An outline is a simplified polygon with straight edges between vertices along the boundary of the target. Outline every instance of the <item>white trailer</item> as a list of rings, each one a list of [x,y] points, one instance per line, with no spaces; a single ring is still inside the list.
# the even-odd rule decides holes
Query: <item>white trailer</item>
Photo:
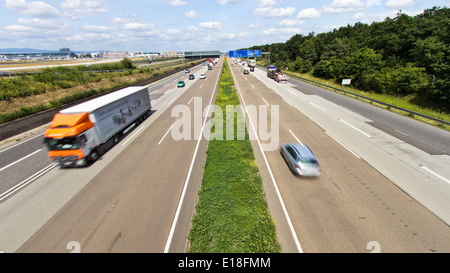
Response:
[[[89,160],[94,161],[107,149],[118,142],[121,134],[134,123],[138,123],[143,120],[146,114],[151,108],[150,98],[147,87],[128,87],[100,97],[63,110],[56,114],[49,129],[45,132],[45,142],[49,151],[49,156],[50,160],[58,162],[61,166],[72,165],[81,166],[86,164]]]

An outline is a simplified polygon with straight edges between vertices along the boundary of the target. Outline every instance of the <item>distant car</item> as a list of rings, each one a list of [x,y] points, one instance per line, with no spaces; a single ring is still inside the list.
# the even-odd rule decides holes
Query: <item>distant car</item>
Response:
[[[196,77],[192,74],[189,75],[189,80],[194,80],[195,78]]]
[[[249,70],[245,69],[244,72],[244,74],[249,74]]]
[[[191,70],[187,69],[186,68],[185,73],[190,73],[190,71]]]
[[[290,169],[294,174],[302,176],[320,176],[320,166],[315,156],[311,150],[306,145],[302,145],[297,143],[286,143],[281,146],[280,151],[281,154],[284,158]]]
[[[212,66],[210,65],[208,65],[208,70],[212,70]]]
[[[185,86],[185,82],[184,81],[180,81],[177,83],[177,87],[184,87]]]
[[[206,78],[206,74],[205,73],[201,73],[199,78],[201,79],[205,79]]]

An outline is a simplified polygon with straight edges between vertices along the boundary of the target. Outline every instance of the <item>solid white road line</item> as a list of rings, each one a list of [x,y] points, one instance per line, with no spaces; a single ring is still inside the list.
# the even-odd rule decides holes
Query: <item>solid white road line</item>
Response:
[[[173,237],[181,209],[183,203],[187,188],[190,178],[197,153],[199,148],[200,142],[202,139],[203,131],[204,131],[208,115],[206,115],[203,122],[202,128],[199,135],[194,153],[192,157],[189,169],[183,188],[182,193],[179,200],[174,218],[171,227],[164,251],[164,253],[168,253]],[[219,73],[212,93],[208,108],[206,113],[209,113],[213,100],[215,92],[221,73]]]
[[[173,127],[175,123],[176,122],[174,122],[167,131],[164,135],[160,140],[158,143],[158,145],[164,140],[167,135],[171,130]]]
[[[289,128],[289,131],[297,141],[299,144],[303,145],[303,144],[296,136]]]
[[[310,101],[308,101],[310,104],[321,110],[325,112],[326,110],[317,105]]]
[[[360,159],[360,157],[355,153],[339,141],[330,134],[328,132],[324,132],[327,134],[338,143],[350,152],[356,157]]]
[[[299,241],[288,212],[276,182],[265,154],[258,136],[252,120],[251,119],[249,114],[249,122],[256,138],[259,147],[267,168],[270,176],[277,195],[283,211],[285,215],[286,219],[292,235],[294,239],[295,244],[299,253],[303,253],[303,251]],[[241,98],[243,104],[247,113],[247,107],[244,100],[237,82],[236,83],[236,88]],[[234,74],[232,70],[231,71],[234,79]]]
[[[0,202],[7,198],[7,197],[11,195],[22,188],[35,180],[55,167],[58,164],[53,163],[42,169],[28,178],[18,184],[6,191],[1,194],[0,195]]]
[[[8,150],[23,144],[33,139],[44,135],[44,133],[40,133],[42,134],[39,134],[23,141],[24,142],[21,142],[12,146],[0,151],[0,153],[4,152]]]
[[[368,137],[371,138],[373,137],[368,134],[364,132],[359,129],[348,123],[344,120],[343,119],[339,119],[339,120],[352,128],[356,130],[362,134],[363,134]]]
[[[121,144],[122,148],[124,146],[132,139],[141,131],[145,128],[145,126],[141,125],[141,127],[132,135],[123,143]]]
[[[419,166],[435,176],[448,183],[449,184],[450,184],[450,180],[449,180],[442,176],[436,173],[425,166],[421,165]]]
[[[0,169],[0,171],[2,171],[25,159],[41,151],[42,151],[42,149],[38,149],[38,150],[18,160],[16,160],[16,161],[9,164]]]

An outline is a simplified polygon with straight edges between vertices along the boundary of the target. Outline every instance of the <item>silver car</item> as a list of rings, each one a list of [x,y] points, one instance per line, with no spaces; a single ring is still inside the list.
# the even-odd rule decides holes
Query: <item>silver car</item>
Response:
[[[302,176],[320,176],[320,166],[315,156],[311,150],[306,145],[302,145],[297,143],[286,143],[281,146],[280,153],[284,158],[290,169],[293,173]]]

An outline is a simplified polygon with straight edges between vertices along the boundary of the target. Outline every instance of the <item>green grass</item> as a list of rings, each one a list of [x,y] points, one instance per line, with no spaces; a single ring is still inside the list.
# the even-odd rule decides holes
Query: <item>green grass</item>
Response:
[[[252,147],[246,131],[246,140],[210,140],[207,155],[201,188],[199,192],[199,199],[196,208],[196,213],[192,221],[192,227],[188,238],[190,242],[189,252],[194,253],[276,253],[281,252],[281,247],[277,239],[274,221],[269,213],[262,186],[262,180],[258,172],[258,168],[255,161]],[[231,73],[228,67],[224,67],[215,104],[222,107],[224,123],[226,118],[225,111],[227,105],[240,105],[239,99],[235,90]],[[235,133],[237,124],[235,116]],[[226,129],[224,125],[224,137]]]

